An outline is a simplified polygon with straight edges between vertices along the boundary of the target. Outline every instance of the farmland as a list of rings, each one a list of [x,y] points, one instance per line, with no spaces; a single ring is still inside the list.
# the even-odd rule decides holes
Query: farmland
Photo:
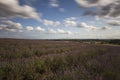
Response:
[[[87,41],[63,40],[35,40],[15,39],[0,39],[0,80],[120,80],[120,46],[115,44],[116,45],[112,44],[108,45],[110,41],[102,41],[102,45],[100,41],[95,41],[95,43]]]

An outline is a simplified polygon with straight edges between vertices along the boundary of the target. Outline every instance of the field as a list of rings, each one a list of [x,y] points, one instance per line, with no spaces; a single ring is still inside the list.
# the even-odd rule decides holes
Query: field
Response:
[[[120,80],[120,46],[118,45],[98,43],[96,41],[95,43],[87,41],[86,42],[82,41],[62,40],[33,40],[13,39],[0,39],[0,80]]]

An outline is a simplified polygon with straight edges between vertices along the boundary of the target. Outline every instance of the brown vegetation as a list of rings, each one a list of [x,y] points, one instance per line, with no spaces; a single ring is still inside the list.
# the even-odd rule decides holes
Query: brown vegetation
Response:
[[[120,46],[115,46],[96,44],[90,44],[73,41],[58,41],[38,40],[26,40],[4,39],[0,39],[0,80],[120,80]]]

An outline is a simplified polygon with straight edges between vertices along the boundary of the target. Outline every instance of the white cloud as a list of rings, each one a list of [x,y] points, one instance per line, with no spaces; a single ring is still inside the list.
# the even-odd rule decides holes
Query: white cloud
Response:
[[[120,0],[75,0],[81,7],[88,8],[96,8],[96,9],[85,12],[84,15],[89,15],[101,17],[111,17],[118,18],[119,17],[120,19],[120,5],[119,7],[120,3]]]
[[[53,29],[49,29],[48,32],[49,33],[58,33]]]
[[[58,21],[46,20],[47,19],[43,20],[43,24],[47,26],[51,26],[55,27],[56,26],[60,26],[62,24]]]
[[[66,18],[66,20],[76,20],[76,17],[68,17],[70,18]]]
[[[61,29],[58,29],[57,32],[60,33],[65,33],[65,31]]]
[[[53,23],[53,26],[60,26],[62,24],[58,21],[57,21]]]
[[[56,0],[50,0],[49,5],[52,7],[59,7],[58,1]]]
[[[75,0],[80,6],[85,7],[97,7],[95,6],[99,7],[108,5],[114,2],[115,1],[117,0]]]
[[[43,24],[47,26],[49,26],[53,25],[53,21],[49,20],[43,20]]]
[[[59,6],[59,1],[57,0],[49,0],[49,3],[50,7],[56,8],[61,12],[65,12],[65,9]]]
[[[19,0],[0,0],[0,11],[1,9],[0,13],[0,17],[11,18],[17,17],[26,18],[31,18],[35,19],[40,20],[39,14],[37,13],[35,9],[27,5],[22,5],[24,6],[19,5]]]
[[[70,31],[66,31],[62,29],[56,29],[58,30],[50,29],[49,28],[48,33],[57,34],[72,34],[72,32]]]
[[[22,25],[20,23],[11,21],[9,20],[3,20],[1,21],[0,22],[0,30],[5,30],[13,32],[15,32],[23,29]]]
[[[111,29],[111,28],[107,26],[101,27],[96,27],[92,25],[89,25],[84,22],[81,23],[77,26],[83,28],[84,28],[89,31],[94,30],[107,30]]]
[[[31,26],[28,26],[25,28],[29,31],[31,31],[35,29]]]
[[[84,22],[82,22],[76,21],[78,20],[74,17],[69,17],[71,18],[66,18],[64,21],[64,25],[67,26],[74,27],[83,28],[87,30],[87,31],[91,31],[102,30],[107,30],[112,28],[106,26],[102,27],[97,27],[93,25],[90,25]]]
[[[51,25],[49,26],[53,25],[53,21],[49,20],[43,20],[43,24],[47,26],[48,26]]]
[[[57,33],[62,34],[72,34],[72,32],[70,31],[65,31],[61,29],[57,29]]]
[[[98,28],[92,25],[89,25],[84,22],[80,22],[82,23],[78,24],[78,27],[87,29],[88,31],[91,30],[97,30]]]
[[[11,28],[18,29],[22,29],[22,25],[19,23],[14,22],[9,20],[4,20],[6,21],[1,21],[4,25],[5,27],[5,24],[7,28]]]
[[[66,18],[64,21],[64,25],[67,26],[77,26],[76,18],[74,17],[69,17],[71,18]]]
[[[16,32],[16,29],[12,29],[6,28],[5,30],[12,32]]]
[[[106,20],[106,23],[111,26],[120,26],[120,20]]]
[[[45,31],[45,29],[40,27],[41,26],[39,26],[34,29],[37,31]]]

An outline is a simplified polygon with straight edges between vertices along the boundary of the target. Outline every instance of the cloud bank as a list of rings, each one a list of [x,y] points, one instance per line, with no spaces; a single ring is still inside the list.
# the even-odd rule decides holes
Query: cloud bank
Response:
[[[102,17],[118,17],[116,18],[120,17],[120,5],[119,7],[120,3],[120,0],[75,0],[77,4],[78,3],[81,7],[86,8],[96,8],[93,10],[87,11],[83,14],[86,15],[90,15]]]
[[[112,28],[106,26],[100,27],[98,27],[91,25],[86,24],[88,23],[82,22],[78,24],[77,27],[87,29],[85,30],[90,31],[103,30],[108,30]]]
[[[106,23],[111,26],[120,26],[120,20],[106,20]]]

